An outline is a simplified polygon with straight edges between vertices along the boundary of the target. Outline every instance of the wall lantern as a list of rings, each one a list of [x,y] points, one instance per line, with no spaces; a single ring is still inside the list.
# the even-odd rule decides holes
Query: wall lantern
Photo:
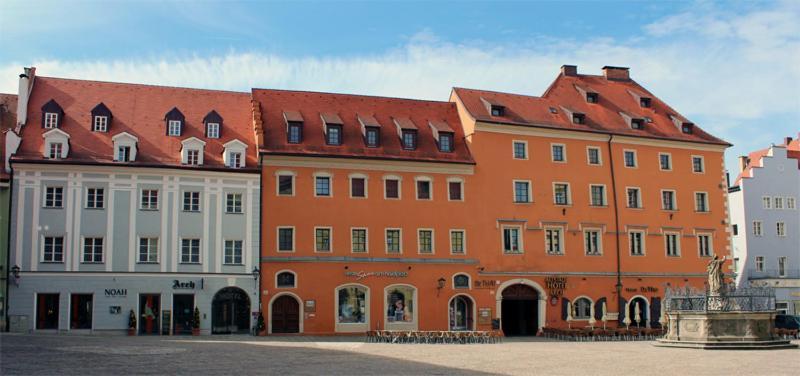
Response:
[[[260,276],[260,271],[258,267],[254,267],[252,274],[254,278],[254,280],[258,280]]]
[[[19,285],[20,273],[21,268],[17,265],[14,265],[11,269],[11,273],[14,279],[14,282],[17,287]]]

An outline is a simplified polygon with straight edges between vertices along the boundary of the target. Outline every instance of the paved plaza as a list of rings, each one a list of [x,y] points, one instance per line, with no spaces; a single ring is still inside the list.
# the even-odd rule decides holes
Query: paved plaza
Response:
[[[784,375],[795,374],[800,364],[800,350],[750,351],[710,351],[653,347],[649,342],[558,342],[540,339],[514,339],[493,345],[436,345],[363,343],[359,337],[282,337],[256,338],[245,336],[217,337],[140,337],[2,334],[0,338],[0,375],[80,375],[143,374],[262,374],[285,375],[290,374],[313,375],[321,374],[378,375],[472,375],[495,374],[524,375],[643,374],[678,375]]]

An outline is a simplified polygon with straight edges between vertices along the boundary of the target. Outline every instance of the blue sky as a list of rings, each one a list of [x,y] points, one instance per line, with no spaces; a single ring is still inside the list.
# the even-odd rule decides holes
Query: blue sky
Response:
[[[735,144],[728,152],[727,163],[733,170],[735,156],[798,135],[800,109],[800,1],[767,2],[415,2],[218,2],[106,1],[66,2],[5,0],[0,5],[0,92],[14,92],[20,67],[34,65],[42,75],[237,90],[265,87],[345,92],[446,100],[452,85],[540,95],[564,64],[577,64],[581,73],[598,74],[603,65],[629,66],[634,78],[706,130]]]

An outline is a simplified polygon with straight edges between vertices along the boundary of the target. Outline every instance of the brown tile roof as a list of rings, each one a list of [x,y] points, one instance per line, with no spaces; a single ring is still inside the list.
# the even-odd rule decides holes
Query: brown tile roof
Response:
[[[0,93],[0,146],[0,150],[3,150],[0,153],[0,181],[8,181],[10,177],[5,170],[5,152],[6,132],[13,130],[16,124],[17,100],[17,95]]]
[[[434,121],[460,125],[456,107],[453,103],[343,94],[262,89],[252,89],[253,98],[259,103],[263,125],[262,152],[269,154],[284,154],[310,156],[347,157],[434,162],[474,163],[465,143],[461,126],[455,127],[455,147],[453,152],[440,152],[428,123]],[[321,113],[336,113],[343,123],[343,145],[337,146],[325,145]],[[286,125],[283,113],[291,109],[298,109],[304,120],[303,131],[303,143],[290,145],[287,141]],[[365,147],[360,122],[380,125],[381,147],[371,148]],[[418,146],[416,150],[403,150],[398,134],[396,122],[404,126],[418,131]]]
[[[102,82],[44,77],[36,76],[28,107],[28,120],[21,133],[23,140],[15,159],[26,160],[42,160],[43,135],[41,106],[51,100],[55,100],[65,112],[60,129],[70,135],[69,157],[62,163],[113,163],[113,146],[112,137],[126,131],[139,139],[136,161],[125,165],[168,167],[181,166],[181,141],[193,137],[205,140],[204,165],[195,168],[204,169],[225,168],[222,155],[225,143],[237,139],[248,145],[246,152],[246,168],[257,168],[257,149],[253,127],[250,94],[244,93],[135,84]],[[108,132],[91,132],[91,110],[101,102],[111,111],[113,117],[110,122]],[[176,108],[186,117],[181,137],[166,137],[165,114]],[[221,139],[206,139],[203,120],[214,109],[224,120],[221,127]]]
[[[463,103],[469,113],[478,121],[525,126],[531,126],[663,139],[726,145],[730,144],[705,132],[695,125],[692,134],[684,134],[671,118],[685,119],[665,103],[650,93],[633,80],[610,80],[605,77],[579,74],[575,76],[559,75],[542,97],[462,88],[454,88],[454,92]],[[649,118],[650,122],[645,121],[643,130],[633,130],[620,113],[625,113],[635,118]],[[504,116],[492,116],[484,103],[500,103],[505,107]],[[596,92],[599,96],[599,103],[588,103],[582,91]],[[570,116],[570,112],[585,114],[585,124],[574,124]],[[642,108],[635,95],[643,96],[651,98],[650,108]]]

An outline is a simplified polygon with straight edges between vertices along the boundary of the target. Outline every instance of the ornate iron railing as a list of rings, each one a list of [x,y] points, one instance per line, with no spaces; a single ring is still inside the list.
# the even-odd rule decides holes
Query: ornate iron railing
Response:
[[[774,290],[770,287],[759,287],[735,288],[727,285],[720,294],[711,294],[706,291],[690,288],[666,289],[665,294],[666,310],[670,312],[678,311],[697,312],[705,312],[714,311],[721,312],[740,311],[755,312],[774,311],[776,307]]]

